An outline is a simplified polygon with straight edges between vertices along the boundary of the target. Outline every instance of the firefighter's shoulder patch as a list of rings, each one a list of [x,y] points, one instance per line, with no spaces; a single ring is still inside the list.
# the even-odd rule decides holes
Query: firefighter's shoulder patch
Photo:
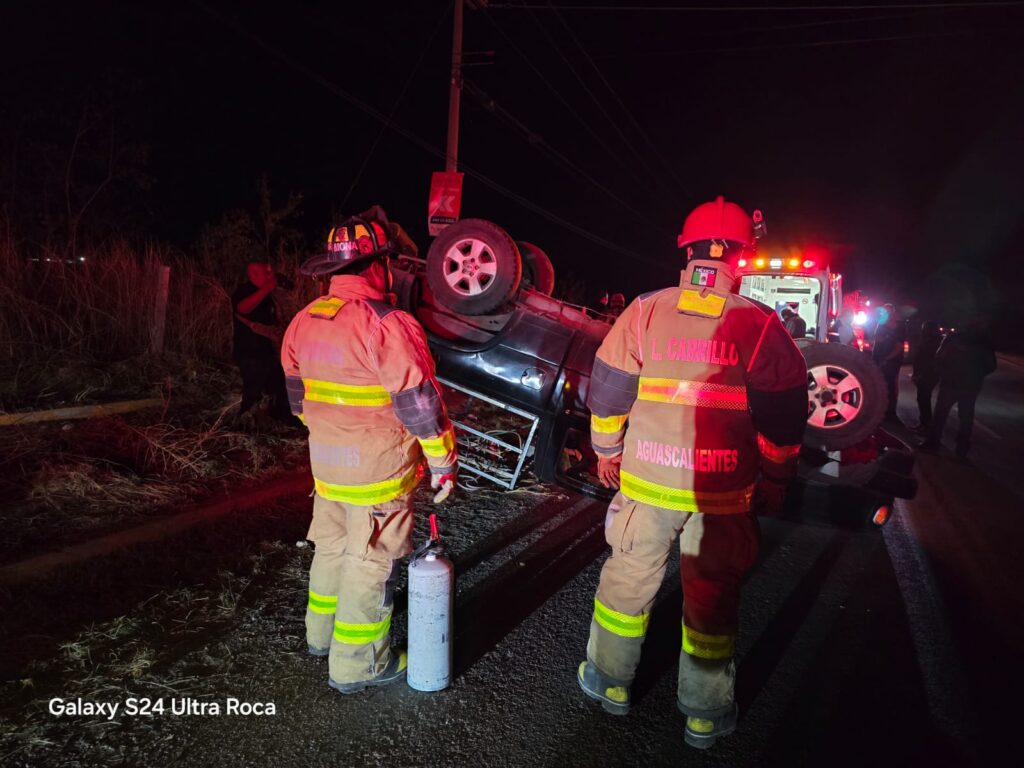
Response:
[[[322,319],[333,319],[345,304],[344,300],[335,297],[321,298],[308,307],[308,313],[310,316]]]
[[[685,313],[716,318],[722,315],[726,302],[725,296],[708,291],[704,295],[699,291],[687,289],[682,289],[677,304],[677,310]]]

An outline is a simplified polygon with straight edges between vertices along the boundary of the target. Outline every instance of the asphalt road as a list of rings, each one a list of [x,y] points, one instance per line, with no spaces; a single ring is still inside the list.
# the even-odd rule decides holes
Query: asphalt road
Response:
[[[737,695],[742,712],[739,730],[705,754],[683,745],[683,718],[675,707],[675,678],[680,638],[681,597],[676,567],[670,569],[654,610],[629,716],[613,718],[583,696],[575,684],[575,668],[583,656],[599,570],[605,556],[602,504],[578,496],[542,496],[529,503],[462,498],[448,513],[451,544],[459,574],[455,641],[457,678],[447,691],[425,695],[401,685],[344,698],[326,688],[326,665],[302,652],[302,550],[295,550],[289,581],[269,575],[282,609],[262,593],[252,595],[225,630],[192,645],[177,663],[147,682],[150,691],[171,690],[184,678],[209,701],[233,695],[245,701],[275,702],[276,716],[165,716],[145,722],[122,717],[101,728],[73,718],[49,723],[44,746],[14,753],[11,765],[49,765],[302,766],[431,766],[908,765],[955,766],[1005,764],[1004,747],[1015,740],[1024,574],[1018,552],[1023,369],[1002,365],[979,400],[975,453],[967,464],[946,453],[918,457],[918,498],[901,504],[885,529],[854,531],[762,519],[762,557],[744,587],[739,648]],[[905,381],[900,414],[914,424],[912,393]],[[395,632],[404,633],[404,597],[398,595]],[[132,689],[114,684],[104,698],[116,700]],[[224,670],[203,679],[207,668]]]

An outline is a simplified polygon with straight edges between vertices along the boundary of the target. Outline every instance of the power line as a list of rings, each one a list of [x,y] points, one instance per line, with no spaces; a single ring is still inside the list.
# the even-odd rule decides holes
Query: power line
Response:
[[[628,108],[581,42],[571,27],[549,1],[551,7],[560,23],[593,69],[628,119],[666,170],[685,198],[691,194],[684,186],[669,163],[634,116],[632,110]]]
[[[756,46],[748,45],[730,48],[710,48],[625,54],[609,54],[602,58],[637,57],[699,56],[711,53],[757,52],[792,49],[830,47],[856,44],[933,39],[977,34],[978,30],[964,29],[938,33],[921,33],[901,35],[869,37],[850,39],[811,41],[811,42]]]
[[[727,35],[734,36],[749,32],[760,34],[773,31],[785,31],[829,26],[862,24],[877,21],[891,21],[903,19],[921,18],[922,14],[915,12],[876,15],[853,18],[828,19],[822,20],[766,26],[760,25],[753,27],[749,26],[741,29],[719,30],[711,32],[706,32],[702,34],[716,36]]]
[[[563,52],[561,48],[535,14],[530,10],[531,16],[546,39],[573,75],[583,90],[590,98],[600,111],[608,123],[618,135],[622,142],[635,157],[648,174],[667,190],[664,180],[657,172],[649,166],[645,158],[639,153],[619,126],[617,121],[608,111],[586,83],[575,67]]]
[[[987,2],[949,2],[836,5],[783,5],[763,6],[741,5],[668,6],[612,5],[564,5],[554,6],[534,4],[488,3],[488,7],[499,10],[559,10],[571,12],[656,12],[683,13],[741,12],[836,12],[870,10],[916,10],[962,8],[978,9],[989,8],[1022,7],[1024,3],[1019,0],[1007,0]]]
[[[447,16],[447,9],[441,16],[430,34],[416,62],[412,67],[402,88],[397,96],[387,117],[389,121],[393,119],[398,108],[415,77],[419,72],[420,66],[431,46],[436,35]],[[388,123],[382,123],[380,129],[369,150],[364,157],[359,169],[353,178],[339,208],[344,210],[351,196],[376,150],[384,134],[388,127]]]
[[[446,153],[397,123],[353,94],[293,58],[232,19],[223,15],[200,0],[189,0],[195,7],[288,66],[361,111],[380,121],[419,148],[442,160],[446,159]],[[638,260],[656,263],[635,252],[597,235],[585,228],[568,221],[464,164],[460,163],[462,171],[467,175],[531,211],[579,236],[607,249]]]
[[[613,159],[618,165],[629,173],[636,182],[642,186],[645,182],[637,173],[636,168],[622,160],[619,153],[615,152],[596,132],[590,122],[583,118],[579,111],[572,106],[561,92],[553,83],[550,78],[545,76],[534,63],[532,58],[526,54],[498,23],[492,15],[488,13],[487,16],[495,28],[537,76],[540,81],[551,91],[563,106],[577,121],[605,153],[605,157]]]
[[[621,198],[614,192],[597,180],[581,167],[546,141],[543,137],[532,130],[470,80],[464,80],[464,88],[480,103],[482,107],[520,132],[529,144],[546,153],[552,159],[575,176],[582,179],[596,188],[645,223],[655,228],[659,227],[643,213]]]

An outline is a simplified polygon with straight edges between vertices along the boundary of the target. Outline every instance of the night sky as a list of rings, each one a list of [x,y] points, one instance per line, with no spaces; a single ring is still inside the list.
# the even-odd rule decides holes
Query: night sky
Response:
[[[569,10],[570,3],[505,2],[466,12],[467,90],[464,94],[460,159],[469,169],[529,201],[533,210],[470,177],[466,182],[462,215],[493,219],[518,239],[534,241],[551,254],[558,270],[631,295],[675,281],[681,258],[674,241],[687,210],[719,193],[766,214],[771,246],[827,247],[850,286],[918,307],[931,316],[988,307],[999,320],[1015,320],[1022,301],[1010,301],[1024,227],[1024,56],[1019,40],[1024,5],[882,9],[786,11],[777,3],[736,2],[774,9],[737,11]],[[11,160],[39,135],[56,144],[69,142],[84,104],[99,103],[121,140],[144,146],[146,190],[133,194],[117,215],[144,223],[146,235],[188,247],[203,225],[233,208],[255,206],[255,181],[265,171],[277,196],[300,190],[305,196],[302,227],[311,245],[322,236],[331,217],[381,203],[425,248],[428,176],[444,162],[352,104],[350,94],[439,152],[445,143],[452,6],[449,2],[205,3],[34,3],[4,10],[2,101],[3,185],[9,202]],[[591,232],[586,239],[563,223]]]

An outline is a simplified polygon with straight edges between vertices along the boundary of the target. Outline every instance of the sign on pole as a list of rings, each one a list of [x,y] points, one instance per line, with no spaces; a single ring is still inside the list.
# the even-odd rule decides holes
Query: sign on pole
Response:
[[[460,215],[463,177],[462,172],[434,172],[432,176],[428,206],[428,228],[430,236],[436,236],[444,229],[458,220]]]

